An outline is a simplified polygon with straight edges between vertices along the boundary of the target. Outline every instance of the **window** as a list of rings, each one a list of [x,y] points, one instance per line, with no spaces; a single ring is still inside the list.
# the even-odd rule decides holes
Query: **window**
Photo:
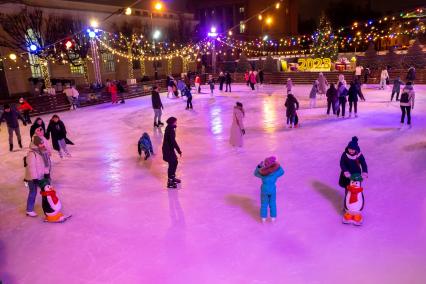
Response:
[[[244,21],[240,21],[240,33],[245,33],[246,29],[246,25],[245,25]]]
[[[74,59],[78,57],[77,56],[73,54],[70,54],[69,56],[72,61],[72,63],[70,63],[70,70],[71,74],[76,75],[82,75],[84,74],[83,61],[80,59],[82,58]],[[75,64],[72,64],[73,63]]]
[[[107,73],[111,72],[115,72],[115,68],[114,55],[111,53],[102,53],[101,56],[105,72]]]
[[[40,78],[42,77],[41,72],[41,68],[40,63],[37,56],[33,54],[29,53],[29,61],[31,68],[31,73],[33,78]]]
[[[244,7],[240,7],[239,10],[239,11],[242,15],[243,13],[244,15],[245,9]]]

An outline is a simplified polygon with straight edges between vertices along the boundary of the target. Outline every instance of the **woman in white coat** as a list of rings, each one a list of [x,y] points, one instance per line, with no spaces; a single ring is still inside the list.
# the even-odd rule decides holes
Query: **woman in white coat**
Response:
[[[245,135],[245,132],[243,120],[245,114],[244,111],[242,103],[238,102],[237,101],[236,106],[234,106],[233,114],[233,118],[231,127],[230,140],[230,144],[235,147],[242,147],[243,145],[243,135]]]
[[[389,75],[387,70],[386,68],[382,70],[380,78],[380,89],[384,89],[383,90],[386,88],[386,82],[388,78],[389,80]]]

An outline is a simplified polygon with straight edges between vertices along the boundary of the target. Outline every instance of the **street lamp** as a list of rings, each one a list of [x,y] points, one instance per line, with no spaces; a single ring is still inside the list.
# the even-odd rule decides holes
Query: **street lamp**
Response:
[[[129,7],[125,9],[125,15],[129,16],[130,15],[132,14],[132,9]]]
[[[161,2],[155,2],[154,7],[155,10],[157,11],[161,11],[163,8],[163,3]]]
[[[213,43],[212,46],[212,64],[213,74],[215,74],[216,70],[216,55],[215,46],[216,38],[218,35],[216,27],[212,26],[209,33],[208,34],[209,37],[212,38]]]
[[[90,26],[93,28],[98,28],[99,26],[99,24],[97,20],[96,19],[92,19],[90,22]]]
[[[157,61],[156,60],[156,52],[155,41],[159,39],[161,35],[161,31],[157,30],[156,29],[153,33],[152,38],[153,36],[153,40],[154,58],[154,76],[155,80],[158,80]]]

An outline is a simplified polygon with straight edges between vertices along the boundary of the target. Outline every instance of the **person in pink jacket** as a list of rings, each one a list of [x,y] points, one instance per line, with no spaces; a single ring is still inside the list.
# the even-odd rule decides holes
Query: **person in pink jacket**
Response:
[[[245,113],[244,114],[243,104],[239,102],[237,102],[235,108],[234,106],[233,114],[233,118],[231,127],[230,140],[230,144],[235,147],[242,147],[243,145],[243,137],[245,134],[245,132],[243,120]]]

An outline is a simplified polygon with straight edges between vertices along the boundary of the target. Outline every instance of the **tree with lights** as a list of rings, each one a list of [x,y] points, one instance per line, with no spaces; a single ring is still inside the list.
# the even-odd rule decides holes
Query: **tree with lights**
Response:
[[[394,68],[400,68],[402,67],[401,56],[395,53],[395,47],[391,47],[385,57],[385,61],[386,65],[391,67]]]
[[[334,35],[331,25],[325,15],[321,15],[319,26],[316,31],[312,36],[313,42],[311,46],[311,52],[315,58],[331,58],[332,60],[336,60],[338,56],[338,44],[337,40]]]
[[[426,66],[426,61],[425,56],[423,52],[422,47],[418,39],[408,48],[407,53],[404,59],[404,64],[407,68],[412,66],[416,68],[422,68]]]
[[[375,69],[378,69],[379,65],[378,67],[379,60],[378,57],[377,52],[375,49],[374,43],[372,42],[371,41],[367,50],[366,50],[364,58],[365,58],[366,63],[365,65],[369,66]]]

